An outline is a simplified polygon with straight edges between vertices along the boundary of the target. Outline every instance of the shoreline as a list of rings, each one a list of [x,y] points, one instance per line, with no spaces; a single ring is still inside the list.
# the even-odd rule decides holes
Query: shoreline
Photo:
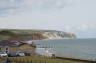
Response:
[[[79,40],[86,39],[96,39],[96,38],[61,38],[57,39],[48,39],[36,40],[31,40],[34,41],[38,41],[47,40],[45,41],[50,40],[64,40],[62,39],[67,40],[72,40],[76,39],[74,40],[79,39]]]
[[[78,61],[79,61],[83,62],[81,61],[85,62],[89,62],[96,63],[96,61],[94,60],[82,59],[81,59],[76,58],[78,59],[74,58],[69,57],[71,58],[67,57],[64,57],[56,56],[56,58],[67,60]]]

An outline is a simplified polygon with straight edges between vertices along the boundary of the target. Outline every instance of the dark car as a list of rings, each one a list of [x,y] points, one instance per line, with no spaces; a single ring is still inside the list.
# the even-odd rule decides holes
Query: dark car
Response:
[[[8,55],[8,57],[13,57],[20,56],[15,52],[11,52],[7,53]]]
[[[19,51],[15,52],[11,52],[7,53],[8,55],[8,57],[13,57],[20,56],[24,56],[26,55],[22,52]]]

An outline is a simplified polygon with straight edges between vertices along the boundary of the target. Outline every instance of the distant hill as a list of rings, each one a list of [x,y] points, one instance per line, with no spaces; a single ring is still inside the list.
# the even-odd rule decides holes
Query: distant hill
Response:
[[[27,40],[42,40],[55,39],[69,39],[76,38],[76,35],[72,33],[62,32],[63,31],[49,30],[25,30],[21,29],[23,30],[19,29],[0,29],[0,40],[20,40],[18,41]]]

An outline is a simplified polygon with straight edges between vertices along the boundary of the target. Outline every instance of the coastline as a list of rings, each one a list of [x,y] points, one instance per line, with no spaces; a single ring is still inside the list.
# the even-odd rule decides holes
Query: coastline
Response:
[[[56,56],[56,58],[67,60],[78,61],[87,62],[91,62],[94,63],[92,62],[96,63],[96,60],[92,60],[84,59],[73,58],[69,57],[62,57]]]

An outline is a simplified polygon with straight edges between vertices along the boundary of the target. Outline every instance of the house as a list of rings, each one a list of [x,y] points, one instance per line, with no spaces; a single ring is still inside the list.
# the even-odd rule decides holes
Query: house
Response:
[[[21,51],[25,53],[27,53],[31,55],[35,54],[34,53],[35,48],[33,47],[31,47],[33,46],[22,42],[14,41],[2,40],[0,42],[0,51],[3,52],[7,52],[5,53],[12,52]]]
[[[46,56],[51,57],[55,56],[55,52],[52,52],[54,51],[50,48],[36,48],[36,53],[41,56]]]

